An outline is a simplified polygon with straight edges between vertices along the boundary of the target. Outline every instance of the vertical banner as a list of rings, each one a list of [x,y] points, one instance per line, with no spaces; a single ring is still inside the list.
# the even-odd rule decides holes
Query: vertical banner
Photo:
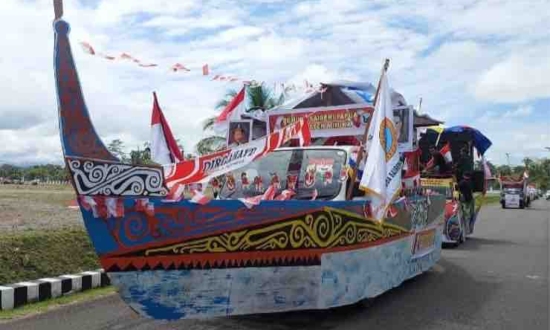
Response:
[[[413,124],[413,113],[414,111],[412,106],[401,106],[393,109],[393,118],[397,133],[398,149],[400,153],[413,151],[413,133],[414,129]]]

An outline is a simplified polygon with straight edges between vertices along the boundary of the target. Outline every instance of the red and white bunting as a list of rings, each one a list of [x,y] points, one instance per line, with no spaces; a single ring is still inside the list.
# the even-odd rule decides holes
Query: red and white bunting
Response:
[[[222,175],[242,167],[270,153],[292,139],[298,137],[304,146],[310,144],[310,136],[308,118],[304,116],[294,123],[270,134],[264,137],[239,146],[234,148],[224,150],[190,160],[164,166],[167,187],[171,188],[178,184],[187,184],[207,181],[214,177]]]
[[[190,202],[202,205],[205,205],[209,203],[209,202],[213,199],[205,195],[201,192],[197,190],[192,190],[192,197],[190,200]]]
[[[292,190],[290,190],[286,189],[288,190],[283,190],[280,195],[276,196],[274,199],[274,200],[283,201],[291,199],[296,193]]]
[[[96,54],[94,49],[89,43],[85,42],[80,42],[80,44],[82,48],[84,51],[85,52],[91,55],[95,55]]]
[[[172,65],[171,70],[175,72],[181,71],[188,72],[191,70],[189,69],[180,63],[175,63],[177,64]]]
[[[146,68],[154,68],[163,66],[156,63],[148,62],[143,62],[138,58],[126,52],[121,53],[119,56],[114,56],[98,52],[89,42],[82,41],[80,43],[81,47],[85,53],[112,61],[117,60],[135,62],[139,67]],[[202,76],[208,76],[212,75],[211,69],[208,63],[192,69],[180,63],[176,63],[168,67],[171,72],[189,72],[197,70],[200,71]],[[308,93],[316,90],[322,93],[327,90],[321,87],[315,88],[308,80],[304,80],[304,84],[299,86],[292,84],[287,84],[275,82],[274,84],[280,84],[284,92],[300,90],[304,90]],[[256,84],[255,80],[251,79],[241,79],[241,78],[226,74],[216,73],[211,80],[222,82],[241,82],[244,84]]]

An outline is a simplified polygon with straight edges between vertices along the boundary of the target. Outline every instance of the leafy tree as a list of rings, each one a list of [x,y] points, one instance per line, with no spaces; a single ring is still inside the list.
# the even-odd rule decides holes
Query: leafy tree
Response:
[[[123,162],[128,162],[128,158],[125,152],[124,151],[124,143],[119,139],[114,139],[108,144],[107,148],[111,153],[117,157]]]

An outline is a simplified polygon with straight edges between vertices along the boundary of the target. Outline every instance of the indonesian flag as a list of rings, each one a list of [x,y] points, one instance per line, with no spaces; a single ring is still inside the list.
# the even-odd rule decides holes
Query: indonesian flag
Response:
[[[239,198],[239,202],[240,201],[249,209],[255,206],[260,204],[261,201],[268,200],[274,200],[277,189],[274,185],[270,185],[270,186],[262,195],[254,196],[256,197],[243,198]]]
[[[91,55],[95,55],[96,53],[94,49],[89,43],[85,42],[81,42],[80,44],[83,50],[87,53]]]
[[[190,70],[180,63],[175,63],[171,68],[171,70],[175,72],[180,71],[184,71],[189,72]]]
[[[387,75],[383,74],[380,79],[380,88],[378,97],[370,127],[368,132],[369,136],[369,140],[365,168],[360,183],[360,188],[366,192],[371,197],[372,215],[376,220],[381,221],[385,217],[387,210],[393,199],[397,195],[401,188],[401,173],[402,165],[397,148],[397,130],[393,118],[393,109]]]
[[[296,193],[292,190],[288,189],[281,191],[281,194],[274,198],[274,200],[283,201],[288,200],[293,197]]]
[[[201,192],[197,190],[192,190],[192,197],[189,202],[196,203],[201,205],[205,205],[209,203],[212,199],[210,197],[206,196]]]
[[[449,142],[447,142],[443,148],[440,151],[444,158],[447,163],[451,163],[452,161],[451,147]]]
[[[202,74],[205,76],[209,75],[209,68],[208,64],[204,64],[206,65],[203,65],[202,70]]]
[[[124,216],[124,208],[123,199],[121,198],[112,197],[108,197],[105,199],[105,203],[107,210],[108,217],[109,216],[111,216],[115,218],[119,218]]]
[[[153,93],[154,101],[152,112],[151,133],[151,156],[153,161],[160,164],[167,164],[180,162],[184,160],[181,150],[180,150],[167,122],[159,106],[156,93]]]
[[[246,87],[244,86],[239,92],[223,110],[220,114],[215,120],[214,125],[214,130],[220,134],[227,131],[229,124],[230,120],[239,120],[241,115],[244,114],[246,106],[245,97],[246,99]]]

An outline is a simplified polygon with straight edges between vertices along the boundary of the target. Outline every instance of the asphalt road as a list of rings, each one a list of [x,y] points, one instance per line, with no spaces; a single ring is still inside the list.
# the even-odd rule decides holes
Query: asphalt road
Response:
[[[260,329],[264,330],[285,329],[341,329],[345,330],[384,329],[512,329],[549,330],[549,288],[548,284],[550,201],[537,200],[529,210],[502,210],[496,206],[484,207],[473,237],[459,248],[444,250],[442,259],[434,269],[377,298],[354,305],[325,311],[298,312],[215,319],[203,321],[190,320],[173,322],[162,322],[143,319],[135,314],[114,295],[94,301],[77,304],[7,324],[0,324],[0,329],[57,329],[79,329],[83,330],[112,329],[162,330],[169,329],[204,330],[215,329],[231,330]]]

